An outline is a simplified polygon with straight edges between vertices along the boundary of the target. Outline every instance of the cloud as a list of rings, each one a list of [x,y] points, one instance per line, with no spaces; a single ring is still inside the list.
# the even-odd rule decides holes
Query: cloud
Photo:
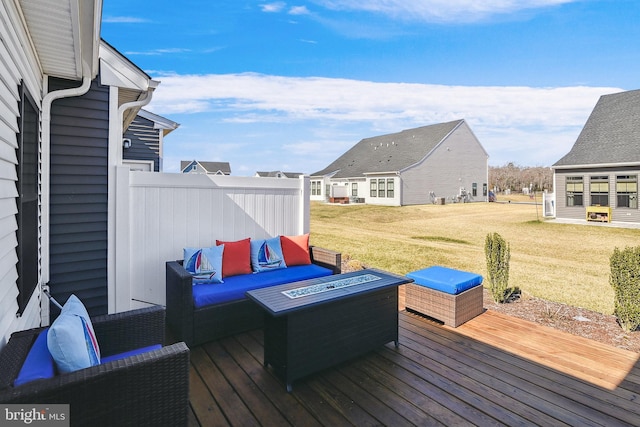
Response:
[[[274,3],[262,4],[260,6],[262,11],[268,13],[275,13],[280,12],[285,9],[287,3],[283,2],[272,2]]]
[[[190,49],[182,48],[158,48],[160,49],[155,49],[147,51],[127,51],[126,54],[129,55],[151,56],[155,56],[171,54],[187,53],[192,51]]]
[[[523,11],[545,8],[575,2],[579,0],[441,0],[311,0],[315,3],[327,9],[339,11],[363,11],[388,16],[394,19],[409,21],[440,22],[474,22],[482,20],[498,15],[510,14]]]
[[[310,14],[310,12],[307,8],[306,6],[294,6],[289,9],[288,13],[291,15],[306,15]]]
[[[137,17],[123,16],[107,16],[102,19],[103,24],[104,23],[145,23],[150,21],[147,19]]]
[[[161,82],[149,108],[159,114],[180,114],[186,116],[197,113],[215,116],[217,121],[236,127],[238,133],[246,132],[247,127],[267,126],[285,129],[290,134],[295,126],[305,138],[287,142],[286,149],[294,155],[309,154],[315,150],[319,156],[325,155],[322,148],[340,141],[348,146],[363,138],[436,123],[465,119],[491,156],[492,165],[514,160],[524,164],[551,164],[569,150],[600,96],[623,90],[618,88],[585,86],[540,88],[521,86],[453,86],[425,84],[387,83],[331,78],[309,77],[303,78],[244,73],[219,75],[169,75],[157,77]],[[333,135],[321,136],[320,129],[334,129]]]

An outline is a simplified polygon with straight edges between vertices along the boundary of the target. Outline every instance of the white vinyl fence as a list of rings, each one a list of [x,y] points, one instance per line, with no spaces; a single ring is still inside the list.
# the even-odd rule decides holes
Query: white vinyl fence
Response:
[[[193,174],[170,174],[129,171],[127,167],[117,168],[117,196],[115,236],[115,269],[109,293],[110,311],[122,311],[152,304],[165,305],[165,261],[182,259],[183,247],[205,247],[215,245],[216,239],[230,241],[246,238],[266,238],[278,235],[295,235],[309,232],[309,178],[305,176],[298,179],[216,176]]]

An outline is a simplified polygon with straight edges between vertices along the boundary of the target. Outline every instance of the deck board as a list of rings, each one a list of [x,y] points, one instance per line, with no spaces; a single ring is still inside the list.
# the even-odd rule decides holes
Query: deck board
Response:
[[[260,329],[193,348],[191,354],[190,425],[281,425],[304,426],[431,425],[437,426],[468,425],[542,425],[609,426],[640,425],[640,368],[638,354],[593,342],[519,319],[488,311],[457,328],[447,327],[422,316],[400,311],[400,349],[390,343],[366,355],[294,382],[292,393],[287,393],[284,385],[270,369],[263,366],[263,337]]]

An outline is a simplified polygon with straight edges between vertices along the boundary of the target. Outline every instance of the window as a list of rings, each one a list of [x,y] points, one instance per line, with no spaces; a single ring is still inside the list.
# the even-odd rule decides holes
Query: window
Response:
[[[591,206],[609,206],[609,176],[592,176],[590,179],[590,188]]]
[[[352,189],[351,193],[352,197],[357,197],[358,195],[358,184],[356,183],[352,183]]]
[[[385,179],[379,179],[378,182],[378,193],[379,197],[385,197]]]
[[[311,195],[314,196],[321,196],[322,194],[322,181],[311,181]]]
[[[616,177],[616,191],[617,207],[622,207],[638,209],[637,198],[638,194],[637,185],[637,175],[623,175]]]
[[[389,178],[388,180],[387,178],[387,197],[390,198],[394,198],[394,180],[393,178]]]
[[[370,197],[377,197],[377,180],[375,179],[371,179],[370,184]]]
[[[477,196],[477,183],[472,183],[472,196],[475,197]]]
[[[488,188],[487,183],[483,183],[483,196],[485,197],[487,196]]]
[[[17,155],[18,163],[17,169],[18,211],[16,216],[18,227],[17,237],[18,243],[18,261],[17,265],[19,277],[17,283],[19,292],[18,297],[18,314],[22,314],[38,283],[39,258],[38,237],[38,221],[39,137],[39,112],[34,101],[29,95],[23,86],[20,86],[20,111]]]
[[[566,178],[566,207],[577,206],[583,206],[583,196],[584,190],[583,177],[571,176]]]

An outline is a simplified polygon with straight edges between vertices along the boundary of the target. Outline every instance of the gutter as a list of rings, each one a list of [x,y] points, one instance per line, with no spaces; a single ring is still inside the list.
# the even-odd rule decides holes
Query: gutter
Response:
[[[640,166],[640,162],[627,162],[625,163],[607,163],[595,164],[573,165],[557,165],[551,166],[551,169],[557,170],[558,169],[576,169],[607,168],[614,168],[627,167]]]
[[[90,65],[83,61],[82,66],[83,79],[81,86],[47,93],[42,100],[42,141],[41,154],[42,170],[41,175],[42,179],[41,222],[41,230],[47,230],[41,233],[42,242],[40,246],[44,249],[41,254],[42,266],[42,274],[41,279],[42,283],[48,283],[49,279],[49,268],[50,254],[49,245],[50,237],[49,233],[50,229],[50,159],[51,149],[50,145],[51,141],[51,115],[52,103],[57,99],[81,96],[87,93],[90,88],[92,80]],[[43,86],[48,89],[48,80],[49,76],[45,74]]]

